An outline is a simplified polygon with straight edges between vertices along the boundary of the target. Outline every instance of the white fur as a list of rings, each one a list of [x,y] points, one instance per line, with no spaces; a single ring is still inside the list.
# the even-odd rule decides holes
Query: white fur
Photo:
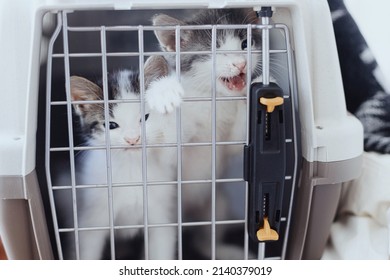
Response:
[[[186,76],[186,80],[182,82],[185,92],[185,97],[192,96],[211,96],[212,90],[212,83],[216,82],[216,96],[246,96],[246,86],[241,90],[230,90],[217,78],[224,77],[232,77],[240,74],[240,69],[235,65],[247,64],[247,54],[236,54],[228,53],[228,51],[236,51],[241,50],[241,41],[234,36],[228,35],[224,44],[219,47],[218,50],[227,51],[227,53],[216,54],[216,64],[215,75],[217,80],[213,82],[212,77],[213,63],[211,59],[206,61],[194,61],[192,70],[187,73],[182,73],[182,78]],[[259,54],[251,54],[252,62],[252,71],[256,68],[256,63],[260,58]],[[244,71],[247,72],[247,66]],[[256,46],[251,47],[255,48]]]
[[[184,91],[175,74],[170,75],[151,82],[148,89],[148,93],[145,97],[145,99],[149,105],[150,109],[155,110],[161,113],[171,113],[174,109],[180,105]]]
[[[159,143],[176,143],[176,125],[174,115],[169,113],[181,104],[182,139],[184,143],[212,142],[212,111],[211,102],[182,102],[182,98],[193,97],[210,97],[212,93],[212,83],[216,83],[216,96],[245,96],[248,84],[240,90],[230,90],[217,78],[222,77],[232,77],[241,73],[237,66],[246,62],[247,55],[235,54],[218,54],[216,58],[216,81],[212,80],[212,61],[195,62],[192,71],[181,75],[181,85],[177,83],[176,75],[172,75],[151,83],[145,95],[145,100],[152,111],[146,124],[146,139],[148,144]],[[142,149],[127,148],[111,150],[112,183],[139,183],[138,187],[113,187],[114,225],[143,225],[144,196],[142,181]],[[217,141],[243,141],[245,137],[246,101],[217,101],[216,134]],[[79,191],[79,227],[109,226],[108,194],[106,189],[97,190],[88,188]],[[175,186],[148,186],[148,224],[176,222],[175,212]],[[128,145],[125,139],[141,136],[142,129],[139,121],[141,117],[139,104],[125,103],[116,106],[113,120],[121,126],[117,129],[110,130],[111,145]],[[182,180],[212,179],[211,145],[203,147],[187,147],[182,150]],[[176,158],[171,149],[147,149],[147,171],[148,181],[176,180]],[[105,149],[85,152],[80,160],[82,171],[77,179],[79,184],[107,184],[107,165]],[[155,227],[150,230],[149,239],[150,259],[174,259],[177,230],[173,227]],[[211,212],[210,206],[210,183],[193,185],[185,184],[187,191],[182,194],[184,215],[201,215],[200,219],[204,220],[202,214]],[[84,231],[79,236],[85,236],[79,244],[82,259],[100,259],[105,240],[109,235],[107,230],[102,230],[88,236],[89,231]],[[226,158],[241,151],[240,145],[218,149],[216,160],[216,178],[220,177],[225,166]],[[242,250],[231,246],[217,246],[217,259],[242,258]],[[225,220],[229,211],[229,207],[226,195],[217,188],[217,196],[221,199],[216,215],[218,220]],[[193,241],[202,249],[211,246],[211,233],[207,230]],[[226,43],[220,47],[225,50],[241,50],[241,41],[234,37],[228,36]],[[122,98],[129,98],[131,93],[126,92],[127,84],[119,82],[121,91],[126,93]],[[104,145],[104,134],[100,138],[96,138],[90,145]],[[125,231],[125,237],[133,237],[139,230]],[[216,241],[221,242],[223,231],[217,231]],[[252,55],[252,61],[258,61],[257,55]],[[256,63],[252,63],[253,69]],[[152,114],[157,112],[163,114]]]
[[[181,82],[184,89],[184,98],[189,97],[208,97],[212,96],[212,84],[216,82],[216,96],[246,96],[247,92],[247,84],[242,90],[230,90],[217,78],[222,77],[232,77],[238,75],[241,71],[234,65],[243,64],[247,64],[247,54],[226,54],[217,54],[215,74],[217,81],[212,81],[212,61],[195,62],[191,71],[187,73],[183,73]],[[245,126],[242,117],[246,118],[246,101],[217,101],[216,124],[217,131],[216,134],[217,141],[234,141],[245,140]],[[211,102],[200,103],[192,102],[187,106],[183,103],[182,117],[184,134],[188,142],[192,142],[211,141],[212,113]],[[219,50],[241,50],[241,42],[237,37],[227,35],[225,43],[220,46]],[[237,124],[244,129],[237,132],[232,127]],[[252,54],[252,61],[258,61],[259,58],[257,54]],[[202,124],[195,128],[194,123]],[[255,67],[255,63],[252,63],[252,71]],[[237,122],[238,112],[241,118]],[[245,67],[244,72],[248,72]]]
[[[132,147],[126,142],[126,138],[142,138],[140,103],[119,103],[114,109],[114,117],[109,120],[118,123],[119,127],[110,131],[110,138],[111,146],[127,146],[128,148],[110,150],[111,162],[108,161],[106,150],[92,150],[82,153],[77,162],[81,166],[77,178],[77,184],[84,185],[109,184],[107,175],[111,170],[111,183],[116,184],[137,184],[131,187],[123,186],[112,188],[113,195],[112,199],[114,222],[114,226],[139,225],[144,225],[144,207],[143,174],[146,170],[142,170],[142,149]],[[90,227],[109,226],[109,200],[107,188],[87,188],[78,191],[79,227],[86,228]],[[173,185],[154,185],[147,187],[147,195],[148,211],[147,216],[148,224],[176,223],[175,198],[176,191]],[[176,170],[171,150],[162,148],[147,149],[147,181],[171,181],[176,179]],[[149,229],[149,259],[174,259],[176,250],[176,235],[177,229],[173,227],[157,227]],[[161,115],[152,111],[146,123],[146,138],[148,144],[172,142],[176,139],[175,130],[175,120],[173,115]],[[104,245],[109,235],[109,230],[80,231],[80,258],[85,259],[100,259]],[[130,238],[143,231],[140,228],[136,230],[116,231],[115,237]],[[126,91],[127,85],[120,82],[126,79],[119,79],[119,85],[124,99],[138,99],[139,97],[130,92]],[[98,146],[105,145],[105,134],[101,134],[90,141],[89,146]]]
[[[248,84],[239,90],[229,90],[218,77],[232,77],[240,74],[241,70],[236,66],[242,64],[246,65],[243,73],[247,73],[247,54],[230,54],[217,54],[215,73],[216,81],[212,81],[212,60],[194,62],[191,71],[182,73],[181,80],[184,90],[184,97],[212,97],[212,84],[216,83],[216,96],[246,96]],[[205,102],[182,102],[182,118],[183,142],[199,143],[206,142],[212,143],[212,110],[211,101]],[[216,141],[244,141],[246,136],[246,101],[217,101],[216,124]],[[212,179],[211,145],[204,147],[188,147],[183,149],[182,170],[182,180],[207,180]],[[204,220],[211,212],[211,184],[186,184],[187,188],[182,194],[184,215],[196,219]],[[216,237],[217,244],[216,259],[237,259],[242,258],[242,249],[234,246],[222,245],[223,230],[218,230]],[[242,152],[242,147],[237,145],[218,148],[216,155],[216,178],[220,178],[225,167],[228,157]],[[227,220],[229,213],[229,206],[226,194],[220,188],[216,188],[217,196],[220,201],[216,210],[216,216],[218,220]],[[194,241],[203,253],[207,254],[209,248],[211,244],[211,232],[207,228],[204,233],[199,235]],[[238,38],[228,35],[224,44],[220,46],[220,50],[241,50],[241,42]],[[258,61],[258,55],[252,54],[253,61]],[[255,63],[252,63],[252,71],[255,67]]]

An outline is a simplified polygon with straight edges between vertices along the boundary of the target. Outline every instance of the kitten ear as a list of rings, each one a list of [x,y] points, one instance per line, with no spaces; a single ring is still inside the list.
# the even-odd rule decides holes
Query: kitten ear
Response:
[[[84,101],[101,100],[103,96],[102,90],[99,86],[92,82],[82,77],[76,76],[70,76],[70,85],[71,97],[72,101]],[[74,104],[74,108],[77,114],[82,115],[92,107],[92,104]]]
[[[249,23],[250,24],[261,24],[261,19],[257,16],[256,12],[252,9],[246,9],[244,10],[246,14],[246,18],[245,22]]]
[[[168,76],[169,72],[168,62],[166,60],[163,56],[158,55],[154,55],[149,57],[146,61],[144,65],[145,87],[146,89],[150,84],[150,83],[162,77]]]
[[[175,30],[154,30],[155,34],[162,48],[166,51],[175,51],[176,49],[175,34]],[[179,20],[164,14],[158,14],[153,17],[152,20],[154,26],[168,26],[185,25],[185,22]],[[180,45],[182,46],[187,42],[188,38],[189,31],[181,30],[180,35],[181,36],[180,41]]]

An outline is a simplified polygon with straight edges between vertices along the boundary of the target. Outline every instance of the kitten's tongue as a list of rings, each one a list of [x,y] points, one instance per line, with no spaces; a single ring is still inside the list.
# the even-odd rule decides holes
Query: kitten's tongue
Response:
[[[246,85],[246,78],[245,74],[241,73],[242,74],[232,77],[228,78],[224,78],[223,80],[225,84],[229,89],[230,90],[234,90],[241,91]]]

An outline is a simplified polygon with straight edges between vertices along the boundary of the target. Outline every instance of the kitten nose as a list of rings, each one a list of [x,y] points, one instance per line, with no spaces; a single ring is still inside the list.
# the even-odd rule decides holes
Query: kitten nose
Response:
[[[133,138],[128,137],[124,137],[124,140],[129,144],[133,146],[133,145],[138,144],[140,140],[140,136]]]
[[[246,73],[246,62],[244,61],[242,62],[233,63],[233,64],[240,72],[245,73]]]

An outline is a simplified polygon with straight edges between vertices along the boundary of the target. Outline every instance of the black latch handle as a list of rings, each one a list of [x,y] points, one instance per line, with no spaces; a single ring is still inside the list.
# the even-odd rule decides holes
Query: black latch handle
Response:
[[[249,130],[249,140],[244,149],[244,176],[248,183],[249,190],[248,195],[248,229],[250,237],[259,242],[275,241],[279,239],[279,231],[281,218],[283,194],[286,166],[286,149],[284,107],[283,91],[277,84],[273,83],[266,85],[259,83],[254,83],[251,87],[250,95]]]
[[[262,7],[258,14],[264,26],[262,30],[262,83],[253,83],[251,86],[249,102],[249,123],[248,144],[244,148],[244,178],[248,183],[248,231],[251,238],[259,242],[263,242],[279,240],[279,233],[285,174],[286,157],[285,152],[285,128],[284,105],[283,90],[275,83],[270,83],[269,66],[270,59],[269,40],[269,26],[272,13],[271,7]]]

